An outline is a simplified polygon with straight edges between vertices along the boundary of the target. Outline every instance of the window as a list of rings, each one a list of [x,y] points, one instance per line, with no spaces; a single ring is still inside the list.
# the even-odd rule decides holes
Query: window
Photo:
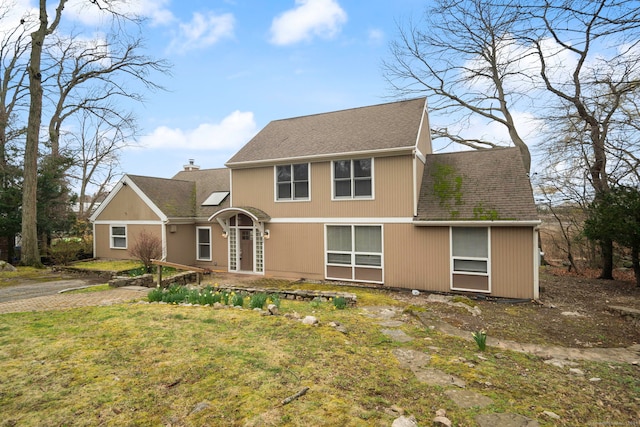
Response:
[[[276,166],[276,200],[309,200],[309,163],[297,164]]]
[[[326,225],[326,253],[327,277],[334,279],[381,282],[382,278],[382,227],[377,225],[373,226],[366,225]]]
[[[226,198],[230,193],[231,192],[225,191],[216,191],[211,194],[202,204],[202,206],[219,206]]]
[[[489,291],[489,229],[485,227],[454,227],[451,229],[452,261],[452,288],[457,289],[480,291]]]
[[[125,225],[119,226],[110,226],[110,237],[111,249],[127,249],[127,230]]]
[[[204,261],[211,261],[211,229],[208,227],[197,227],[197,259]]]
[[[354,198],[373,198],[372,172],[373,160],[369,157],[368,159],[342,160],[333,162],[333,192],[334,198],[338,199],[345,198],[349,199]]]

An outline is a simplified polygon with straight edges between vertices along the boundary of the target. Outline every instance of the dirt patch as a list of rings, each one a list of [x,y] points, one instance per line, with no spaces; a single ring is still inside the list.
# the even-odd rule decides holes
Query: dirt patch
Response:
[[[425,310],[431,316],[436,316],[454,326],[470,332],[484,329],[489,336],[526,343],[534,343],[581,348],[598,347],[602,348],[617,347],[626,347],[640,343],[640,329],[632,322],[609,310],[612,305],[640,309],[640,289],[635,286],[632,275],[627,272],[616,272],[616,278],[621,280],[601,280],[594,278],[596,272],[588,272],[590,277],[573,275],[560,268],[547,268],[540,275],[540,299],[536,302],[517,302],[505,300],[485,300],[474,298],[470,302],[478,306],[483,314],[474,317],[468,310],[439,303],[427,302],[427,295],[413,296],[407,293],[398,294],[396,298]]]

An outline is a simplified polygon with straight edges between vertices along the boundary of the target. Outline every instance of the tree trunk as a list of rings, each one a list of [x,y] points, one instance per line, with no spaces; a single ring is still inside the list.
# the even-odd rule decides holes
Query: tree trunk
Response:
[[[31,35],[32,40],[29,67],[29,84],[30,102],[24,158],[24,172],[22,210],[22,236],[21,265],[41,266],[41,262],[38,245],[37,226],[37,173],[39,146],[39,134],[41,122],[43,91],[41,81],[41,56],[48,25],[46,7],[46,0],[40,0],[40,26]]]
[[[600,279],[613,280],[613,243],[611,239],[606,239],[601,242],[602,260],[602,271],[599,277]]]
[[[632,265],[634,272],[636,281],[636,285],[639,289],[640,287],[640,248],[639,246],[635,246],[631,248],[632,260]]]

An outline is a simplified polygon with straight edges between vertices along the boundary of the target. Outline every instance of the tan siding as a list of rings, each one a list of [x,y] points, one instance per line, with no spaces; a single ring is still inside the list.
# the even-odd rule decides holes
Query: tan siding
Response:
[[[424,112],[423,115],[423,120],[421,128],[421,132],[418,138],[418,149],[425,155],[432,154],[432,144],[430,132],[430,126],[428,113]]]
[[[272,218],[297,217],[413,217],[413,167],[411,155],[379,158],[374,159],[374,170],[375,200],[349,200],[331,201],[331,161],[313,163],[311,167],[311,202],[274,202],[274,166],[248,169],[236,169],[232,171],[233,206],[250,206],[258,208],[269,214]]]
[[[533,262],[533,231],[530,227],[504,228],[493,227],[491,231],[492,283],[492,294],[510,298],[533,298],[533,283],[534,279]]]
[[[194,265],[196,256],[195,230],[195,226],[191,224],[182,224],[180,225],[171,225],[167,226],[167,261],[180,264],[189,265]],[[172,227],[175,227],[175,232],[171,232]]]
[[[138,235],[144,230],[148,233],[161,239],[161,225],[127,225],[127,249],[110,249],[110,225],[106,224],[99,224],[95,225],[96,233],[95,237],[97,243],[96,252],[94,256],[98,258],[115,259],[135,259],[130,255],[129,250],[134,247]]]
[[[303,277],[316,280],[324,278],[324,224],[268,224],[267,228],[270,230],[270,238],[265,241],[265,275],[297,278]]]
[[[160,219],[143,201],[129,186],[123,186],[95,220],[102,221],[122,221],[145,220],[151,220],[156,221]]]
[[[386,224],[384,230],[385,286],[436,291],[448,291],[450,282],[449,257],[449,227],[417,227],[411,224]]]

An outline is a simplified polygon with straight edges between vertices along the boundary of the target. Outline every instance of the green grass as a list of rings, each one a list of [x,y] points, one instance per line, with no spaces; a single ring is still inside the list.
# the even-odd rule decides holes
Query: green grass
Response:
[[[106,291],[114,288],[109,286],[109,284],[102,284],[100,285],[90,286],[85,288],[70,290],[72,291],[67,291],[66,294],[77,294],[86,293],[97,292]]]
[[[538,419],[541,425],[586,425],[599,422],[626,424],[637,421],[639,382],[636,366],[582,362],[579,367],[590,376],[603,378],[597,384],[568,374],[567,370],[546,365],[540,358],[489,348],[479,356],[475,343],[445,336],[430,330],[410,319],[401,329],[416,339],[400,345],[382,334],[378,320],[365,317],[357,307],[337,311],[331,302],[315,304],[282,300],[279,316],[263,316],[249,309],[127,304],[60,311],[8,314],[0,316],[0,368],[8,381],[0,381],[0,425],[109,425],[270,426],[291,425],[324,426],[389,426],[395,418],[384,411],[395,404],[417,418],[419,425],[430,425],[437,409],[444,408],[455,425],[475,425],[474,416],[479,413],[514,412]],[[444,389],[420,383],[411,371],[401,368],[391,352],[400,346],[430,353],[433,367],[465,379],[468,389],[490,396],[495,403],[484,409],[459,409],[443,394]],[[354,288],[359,299],[389,305],[393,301],[382,292]],[[313,315],[319,319],[320,327],[305,326],[291,317],[296,313],[298,317]],[[307,394],[285,406],[280,402],[305,387],[309,387]],[[552,422],[539,414],[548,409],[562,418]],[[349,333],[343,334],[328,325],[332,320],[343,325]],[[209,405],[198,413],[190,413],[202,401]]]
[[[58,280],[63,276],[58,273],[52,274],[50,270],[42,269],[31,267],[18,266],[16,271],[8,272],[10,271],[4,271],[0,272],[0,287],[3,287],[15,285],[19,281],[23,281],[44,282]]]
[[[125,271],[135,269],[141,267],[142,263],[136,260],[93,260],[74,264],[69,268],[76,268],[84,270],[103,271]]]

